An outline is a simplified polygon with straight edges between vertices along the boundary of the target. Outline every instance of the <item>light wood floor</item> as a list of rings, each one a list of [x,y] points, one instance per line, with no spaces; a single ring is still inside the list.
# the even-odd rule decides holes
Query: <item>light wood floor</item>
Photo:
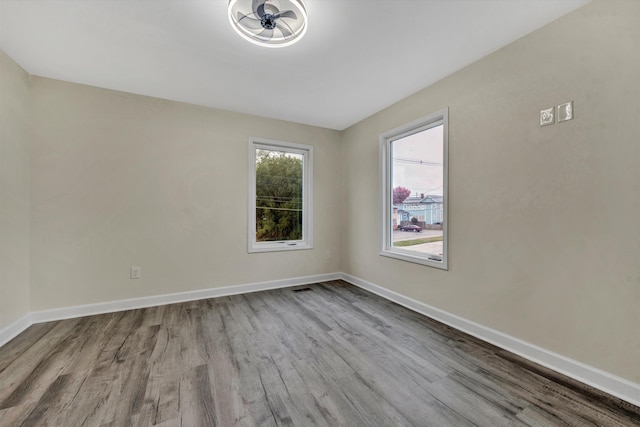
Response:
[[[581,385],[339,280],[296,289],[284,289],[184,303],[33,325],[0,350],[0,426],[233,426],[272,425],[427,426],[640,426],[640,409]]]

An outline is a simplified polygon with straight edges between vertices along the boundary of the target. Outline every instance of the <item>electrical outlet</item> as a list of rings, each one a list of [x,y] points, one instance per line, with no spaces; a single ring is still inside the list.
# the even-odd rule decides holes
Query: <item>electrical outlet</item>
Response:
[[[139,266],[132,266],[130,269],[130,279],[139,279],[141,276],[141,267]]]
[[[326,250],[324,256],[325,260],[330,260],[332,255],[331,251],[330,250]]]

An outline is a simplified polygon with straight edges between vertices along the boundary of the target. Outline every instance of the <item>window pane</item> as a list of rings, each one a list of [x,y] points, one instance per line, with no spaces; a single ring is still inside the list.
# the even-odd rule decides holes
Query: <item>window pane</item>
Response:
[[[391,184],[393,201],[392,224],[392,246],[422,254],[433,255],[441,259],[443,255],[444,192],[443,133],[444,126],[442,124],[394,140],[390,142],[391,168]]]
[[[448,108],[384,133],[380,135],[382,225],[383,229],[381,255],[447,270],[448,266],[447,178],[448,168]]]
[[[256,152],[256,197],[255,201],[256,213],[256,242],[302,240],[303,232],[303,155],[289,152],[262,149],[258,148]]]

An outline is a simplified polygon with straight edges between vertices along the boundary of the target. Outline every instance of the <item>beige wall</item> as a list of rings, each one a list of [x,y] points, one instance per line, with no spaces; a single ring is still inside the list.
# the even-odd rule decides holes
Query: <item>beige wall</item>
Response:
[[[348,129],[343,135],[349,195],[343,253],[346,272],[457,315],[639,383],[640,379],[640,215],[640,1],[596,1]],[[450,107],[449,167],[450,233],[449,272],[379,256],[379,237],[370,231],[381,228],[377,216],[362,216],[363,211],[378,212],[379,192],[378,134],[445,107]],[[574,100],[575,120],[539,128],[539,110]]]
[[[16,63],[0,50],[0,331],[30,312],[29,263],[29,117],[30,113],[29,76]]]
[[[32,310],[37,310],[320,274],[340,271],[339,219],[339,151],[340,134],[335,131],[101,89],[42,78],[32,77],[34,135],[32,154]],[[314,145],[315,246],[313,250],[247,254],[247,201],[248,139],[253,136]],[[142,279],[129,280],[129,267],[142,266]],[[325,251],[332,251],[331,260],[325,260]]]

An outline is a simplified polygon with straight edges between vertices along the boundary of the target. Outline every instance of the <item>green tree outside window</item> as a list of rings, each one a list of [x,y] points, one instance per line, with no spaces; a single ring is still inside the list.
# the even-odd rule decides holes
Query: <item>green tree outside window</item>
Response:
[[[260,149],[256,149],[256,242],[302,240],[303,218],[303,155]]]

